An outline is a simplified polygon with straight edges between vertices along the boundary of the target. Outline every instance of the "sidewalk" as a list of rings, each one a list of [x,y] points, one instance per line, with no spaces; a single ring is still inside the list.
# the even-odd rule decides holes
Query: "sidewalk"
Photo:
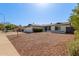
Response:
[[[18,52],[16,50],[9,40],[8,39],[4,33],[0,32],[0,56],[19,56]]]

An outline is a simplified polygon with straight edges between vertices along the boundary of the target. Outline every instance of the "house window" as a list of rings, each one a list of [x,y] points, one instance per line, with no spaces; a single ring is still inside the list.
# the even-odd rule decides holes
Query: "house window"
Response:
[[[51,30],[51,26],[49,26],[49,30]]]
[[[56,26],[55,25],[55,30],[60,30],[60,27]]]
[[[47,31],[47,27],[45,27],[45,31]]]
[[[51,26],[46,26],[45,29],[45,31],[51,30]]]

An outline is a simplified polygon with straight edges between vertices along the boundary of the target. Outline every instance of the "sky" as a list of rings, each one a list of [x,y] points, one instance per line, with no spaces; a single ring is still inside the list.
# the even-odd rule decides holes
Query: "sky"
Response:
[[[71,16],[72,10],[73,9],[74,9],[76,5],[75,3],[56,3],[58,4],[52,3],[3,3],[1,4],[0,2],[0,22],[4,22],[3,16],[5,15],[5,22],[7,22],[12,23],[17,25],[21,25],[25,26],[26,25],[35,23],[36,24],[47,24],[61,22],[67,22],[69,18],[70,14]]]

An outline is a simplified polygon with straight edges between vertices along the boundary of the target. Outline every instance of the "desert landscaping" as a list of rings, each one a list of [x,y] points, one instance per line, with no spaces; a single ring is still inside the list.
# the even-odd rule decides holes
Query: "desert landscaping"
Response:
[[[69,55],[67,47],[68,43],[74,39],[74,35],[72,34],[61,34],[49,32],[43,32],[39,33],[28,33],[30,34],[24,33],[19,33],[19,34],[18,38],[15,32],[15,35],[14,33],[12,34],[13,33],[8,33],[6,34],[9,40],[13,45],[21,56],[68,56]]]
[[[10,56],[79,56],[79,4],[65,4],[67,3],[61,4],[62,3],[56,4],[49,4],[49,3],[45,5],[44,6],[38,3],[30,4],[32,3],[28,4],[23,4],[19,3],[21,4],[17,4],[13,3],[15,4],[0,4],[1,11],[0,16],[1,14],[0,19],[1,19],[0,22],[0,55],[5,56],[3,55]],[[37,4],[41,5],[42,6],[37,6]],[[8,8],[6,7],[9,6]],[[41,8],[44,7],[46,8]]]

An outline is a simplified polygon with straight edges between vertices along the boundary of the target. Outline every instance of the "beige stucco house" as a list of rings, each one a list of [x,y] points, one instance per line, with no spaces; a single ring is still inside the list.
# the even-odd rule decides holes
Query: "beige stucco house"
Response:
[[[66,23],[57,23],[51,26],[51,31],[55,32],[66,33],[73,33],[74,31],[73,27],[71,26],[69,22],[64,22]]]
[[[31,24],[27,26],[24,28],[24,32],[33,32],[34,27],[35,28],[39,28],[43,29],[44,32],[51,31],[52,32],[65,33],[73,33],[74,29],[72,27],[69,22],[65,22],[63,23],[59,23],[53,24],[41,25]]]

